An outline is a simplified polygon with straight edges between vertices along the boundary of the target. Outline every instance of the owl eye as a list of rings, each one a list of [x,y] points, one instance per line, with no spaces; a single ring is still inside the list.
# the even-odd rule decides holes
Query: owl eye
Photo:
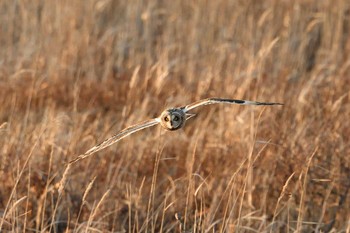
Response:
[[[176,115],[173,120],[176,121],[180,120],[179,119],[178,115],[177,117]]]
[[[167,116],[163,118],[165,119],[164,120],[167,122],[169,121],[169,117]]]

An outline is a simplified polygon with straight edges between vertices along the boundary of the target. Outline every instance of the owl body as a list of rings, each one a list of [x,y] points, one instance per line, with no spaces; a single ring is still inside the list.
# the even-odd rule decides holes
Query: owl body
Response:
[[[178,108],[171,108],[162,112],[162,113],[159,118],[160,118],[160,123],[162,127],[166,129],[171,131],[176,130],[182,128],[185,124],[186,118],[186,114],[182,109]]]
[[[177,130],[184,127],[186,120],[187,120],[196,115],[189,112],[196,108],[201,106],[222,103],[230,104],[247,105],[284,105],[279,103],[263,102],[221,98],[207,98],[209,99],[204,99],[179,108],[173,108],[167,109],[161,113],[159,117],[142,122],[135,125],[130,126],[122,130],[116,134],[102,142],[98,144],[69,162],[69,164],[74,163],[91,155],[99,151],[136,132],[144,129],[150,127],[160,124],[164,129],[172,131]]]

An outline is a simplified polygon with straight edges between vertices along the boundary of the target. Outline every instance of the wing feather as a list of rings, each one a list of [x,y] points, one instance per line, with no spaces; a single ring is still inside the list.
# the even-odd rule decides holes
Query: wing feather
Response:
[[[187,112],[195,108],[206,105],[221,103],[235,104],[244,105],[284,105],[280,103],[266,102],[262,102],[243,100],[234,99],[216,98],[207,98],[209,99],[204,99],[190,104],[181,108],[185,111],[183,112]]]
[[[70,161],[69,164],[70,164],[74,163],[91,155],[105,148],[110,146],[115,143],[129,135],[146,128],[156,125],[160,122],[158,118],[148,120],[135,125],[133,125],[124,129],[111,137],[100,143],[90,149],[83,154]]]

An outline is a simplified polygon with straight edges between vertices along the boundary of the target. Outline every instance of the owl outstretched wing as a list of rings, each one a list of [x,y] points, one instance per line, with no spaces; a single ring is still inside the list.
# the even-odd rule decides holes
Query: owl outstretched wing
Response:
[[[195,108],[206,105],[221,103],[233,104],[246,105],[284,105],[280,103],[266,102],[262,102],[243,100],[234,99],[216,98],[208,98],[190,104],[180,108],[185,112],[185,113]]]
[[[158,124],[161,121],[157,118],[153,118],[155,119],[148,120],[132,126],[126,128],[109,138],[93,147],[87,151],[85,153],[78,156],[74,159],[69,162],[69,164],[72,164],[89,156],[107,147],[108,147],[129,135],[141,130]]]
[[[162,120],[159,118],[154,118],[126,128],[99,144],[93,147],[87,151],[83,154],[70,161],[69,164],[72,164],[93,154],[107,147],[108,147],[129,135],[146,128],[159,124]],[[209,99],[204,99],[190,104],[180,108],[186,114],[191,117],[194,114],[187,113],[191,110],[198,107],[206,105],[221,103],[233,104],[246,105],[284,105],[280,103],[266,102],[262,102],[243,100],[232,99],[220,98],[207,98]]]

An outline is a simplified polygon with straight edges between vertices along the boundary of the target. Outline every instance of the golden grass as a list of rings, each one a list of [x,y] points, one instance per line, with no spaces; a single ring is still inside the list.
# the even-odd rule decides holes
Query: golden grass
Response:
[[[109,0],[73,1],[18,1],[2,0],[0,4],[0,204],[0,231],[25,232],[285,232],[350,232],[350,146],[350,55],[350,3],[346,0],[327,1],[309,0],[285,1],[113,1]],[[158,126],[132,135],[112,146],[66,169],[67,162],[124,127],[159,115],[166,107],[183,105],[204,98],[216,96],[220,97],[284,103],[284,107],[222,106],[209,106],[196,110],[197,116],[188,121],[184,130],[165,132]]]

